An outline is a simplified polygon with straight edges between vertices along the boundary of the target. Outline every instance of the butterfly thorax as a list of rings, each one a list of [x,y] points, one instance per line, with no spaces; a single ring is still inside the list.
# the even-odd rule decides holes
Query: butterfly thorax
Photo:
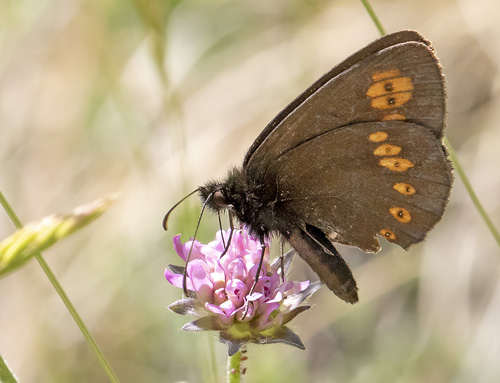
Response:
[[[235,214],[238,220],[249,228],[251,233],[258,237],[267,236],[273,231],[277,230],[274,224],[275,220],[274,202],[275,200],[264,194],[264,189],[258,185],[253,184],[249,184],[242,168],[234,168],[228,174],[225,180],[221,181],[210,181],[200,188],[200,194],[203,202],[207,201],[207,206],[214,211],[218,211],[229,209]],[[269,194],[269,188],[265,191]]]

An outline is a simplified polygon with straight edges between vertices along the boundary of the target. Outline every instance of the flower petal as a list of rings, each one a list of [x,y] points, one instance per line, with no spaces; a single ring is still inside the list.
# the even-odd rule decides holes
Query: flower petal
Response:
[[[227,265],[227,275],[234,279],[245,280],[246,277],[248,272],[247,271],[247,266],[244,261],[243,259],[239,258],[234,260]]]
[[[238,279],[230,279],[227,284],[226,291],[228,299],[237,307],[243,306],[244,299],[248,292],[248,288],[244,282]]]
[[[210,276],[210,271],[206,263],[199,259],[194,260],[190,261],[187,270],[188,275],[193,285],[193,288],[196,293],[199,300],[203,303],[208,302],[212,303],[213,301],[214,288],[213,283]]]
[[[256,317],[252,323],[252,328],[257,329],[255,330],[262,331],[267,329],[270,327],[275,325],[274,318],[271,314],[280,308],[280,302],[274,303],[266,303],[264,306],[264,310]],[[281,323],[277,324],[280,325]]]
[[[209,311],[215,314],[220,315],[225,315],[225,313],[220,306],[209,303],[205,303],[205,308]]]
[[[213,295],[214,297],[214,302],[213,302],[215,305],[219,305],[226,301],[228,299],[227,296],[225,289],[225,288],[222,287],[215,290]]]
[[[174,273],[167,269],[165,269],[165,274],[164,274],[167,281],[174,286],[179,288],[183,288],[183,275],[181,275]],[[191,282],[191,280],[187,279],[186,282],[186,286],[188,290],[193,290],[193,286]]]
[[[289,270],[295,251],[290,251],[281,259],[275,260],[271,266],[269,262],[269,248],[268,239],[262,244],[260,239],[252,238],[247,229],[234,230],[232,240],[228,243],[231,229],[218,232],[215,240],[207,244],[192,240],[182,244],[179,236],[174,237],[174,246],[181,259],[187,259],[189,252],[191,253],[187,268],[173,266],[164,272],[166,279],[175,286],[182,288],[184,271],[187,275],[186,282],[189,287],[188,294],[190,298],[177,301],[170,306],[171,311],[184,315],[189,314],[198,315],[199,319],[185,325],[183,329],[189,331],[218,331],[221,341],[227,344],[230,356],[238,351],[243,343],[286,343],[303,349],[304,347],[299,337],[284,325],[309,307],[299,305],[320,287],[320,283],[298,282],[287,281],[281,274]],[[258,281],[255,285],[255,275],[259,267],[259,262],[263,262]],[[227,245],[227,254],[221,256]],[[253,293],[248,295],[253,286]]]
[[[289,287],[286,289],[288,295],[296,294],[305,290],[309,287],[310,283],[310,281],[305,281],[301,282],[291,282]]]
[[[181,234],[180,234],[173,236],[173,242],[174,248],[176,252],[180,257],[182,259],[186,262],[187,258],[187,254],[188,253],[184,254],[184,246],[180,240]]]

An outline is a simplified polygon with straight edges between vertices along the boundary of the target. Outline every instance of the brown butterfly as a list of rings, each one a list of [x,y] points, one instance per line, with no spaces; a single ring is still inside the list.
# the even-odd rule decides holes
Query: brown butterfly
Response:
[[[429,42],[416,31],[400,31],[377,40],[353,55],[324,75],[301,94],[273,119],[252,144],[240,167],[232,169],[224,180],[210,183],[197,189],[207,205],[214,210],[228,209],[262,242],[272,234],[281,234],[338,297],[350,303],[358,301],[357,287],[349,267],[334,246],[334,242],[355,246],[366,252],[377,252],[380,248],[378,235],[406,249],[422,240],[443,215],[452,184],[451,168],[443,142],[446,95],[441,67]]]

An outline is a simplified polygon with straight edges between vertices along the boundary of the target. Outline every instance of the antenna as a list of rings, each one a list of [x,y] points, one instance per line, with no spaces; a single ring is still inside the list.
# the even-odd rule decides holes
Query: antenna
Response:
[[[212,191],[208,196],[203,204],[199,218],[197,224],[192,240],[192,242],[186,261],[186,267],[184,268],[183,279],[183,291],[185,296],[188,297],[187,284],[187,270],[190,259],[194,246],[195,240],[200,224],[204,211],[208,203],[213,196],[216,191]],[[189,196],[198,190],[198,189],[194,191],[177,203],[177,205]],[[172,209],[168,212],[171,213],[170,212]]]
[[[169,216],[174,209],[181,203],[186,199],[192,195],[200,190],[200,188],[197,188],[184,197],[179,201],[172,207],[169,210],[164,217],[163,221],[162,222],[162,227],[163,227],[166,232],[167,230],[167,223]]]

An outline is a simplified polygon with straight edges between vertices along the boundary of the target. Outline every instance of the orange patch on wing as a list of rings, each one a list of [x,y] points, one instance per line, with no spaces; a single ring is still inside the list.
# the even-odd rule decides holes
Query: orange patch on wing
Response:
[[[386,132],[380,131],[378,131],[369,135],[369,140],[373,142],[380,142],[384,141],[388,138],[388,134]]]
[[[391,213],[394,217],[397,220],[402,223],[406,223],[410,222],[412,218],[411,215],[408,210],[405,209],[400,207],[394,207],[389,209]]]
[[[370,87],[366,93],[370,98],[374,98],[382,96],[393,93],[406,92],[410,92],[414,89],[410,77],[399,77],[391,79],[377,82]]]
[[[411,195],[415,193],[416,191],[414,187],[406,183],[398,183],[393,186],[393,187],[395,190],[402,194],[409,195]]]
[[[373,81],[377,82],[388,78],[396,77],[400,76],[400,71],[396,69],[391,70],[382,72],[374,73],[372,76]]]
[[[413,167],[414,163],[406,159],[395,157],[391,157],[393,158],[384,158],[380,159],[379,164],[393,171],[401,172],[405,171],[409,168]]]
[[[403,115],[398,113],[393,113],[388,115],[387,115],[382,118],[382,121],[399,120],[404,120],[407,118]]]
[[[387,239],[392,241],[396,240],[396,236],[394,232],[392,230],[388,229],[381,229],[380,231],[381,235],[385,237]]]
[[[401,147],[389,144],[383,144],[379,146],[374,150],[373,154],[377,156],[387,156],[396,155],[400,153],[401,149]]]

